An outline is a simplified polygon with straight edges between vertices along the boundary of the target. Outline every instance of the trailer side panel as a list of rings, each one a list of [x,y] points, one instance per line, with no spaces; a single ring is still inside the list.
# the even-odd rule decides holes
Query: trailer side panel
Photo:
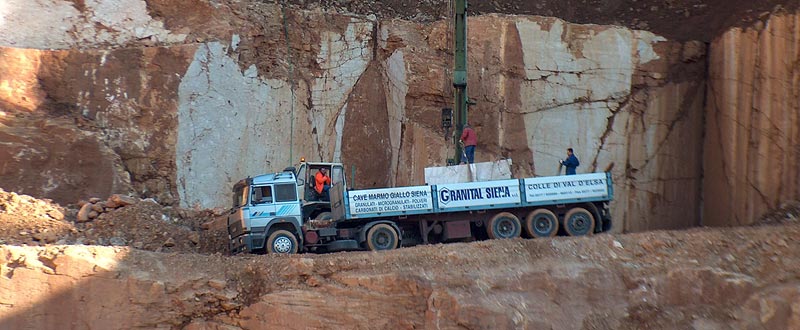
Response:
[[[577,175],[530,178],[523,179],[525,201],[526,205],[540,205],[573,203],[597,201],[607,201],[611,199],[610,182],[608,175],[605,173],[590,173]]]
[[[513,180],[501,180],[481,182],[476,182],[452,184],[444,184],[435,186],[437,197],[437,212],[451,212],[469,210],[477,210],[516,207],[520,206],[522,201],[521,197],[519,180],[511,179]]]
[[[372,189],[349,191],[345,193],[345,198],[347,205],[347,219],[359,219],[383,217],[402,216],[433,213],[433,200],[431,186],[412,186],[407,187]]]

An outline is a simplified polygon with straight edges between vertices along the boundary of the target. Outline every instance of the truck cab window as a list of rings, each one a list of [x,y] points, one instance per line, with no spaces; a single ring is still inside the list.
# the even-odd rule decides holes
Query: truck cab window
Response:
[[[342,166],[336,166],[336,165],[332,167],[331,175],[331,179],[332,185],[340,184],[344,181],[343,168]]]
[[[247,186],[243,186],[241,187],[237,187],[234,192],[233,197],[233,208],[235,208],[240,207],[245,205],[247,200],[248,192]]]
[[[297,190],[294,184],[277,184],[275,187],[275,192],[276,202],[291,202],[297,200]]]
[[[272,191],[272,186],[261,186],[259,187],[253,187],[252,203],[255,204],[274,203]]]
[[[298,170],[296,175],[297,179],[297,185],[300,186],[304,185],[306,183],[307,177],[306,175],[307,171],[306,172],[307,167],[306,164],[301,164],[299,170]]]

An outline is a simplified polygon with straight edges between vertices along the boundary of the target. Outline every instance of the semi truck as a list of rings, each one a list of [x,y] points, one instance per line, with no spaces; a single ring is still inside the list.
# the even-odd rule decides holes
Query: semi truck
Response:
[[[352,190],[348,188],[343,165],[339,163],[309,162],[302,160],[299,165],[275,172],[242,179],[233,186],[233,206],[228,218],[229,249],[231,253],[269,253],[288,254],[306,252],[331,252],[355,250],[387,250],[423,244],[495,239],[551,237],[557,235],[583,236],[606,231],[612,227],[609,204],[613,197],[611,173],[596,173],[446,184]],[[318,194],[314,188],[314,175],[323,167],[330,173],[331,183],[328,194]]]

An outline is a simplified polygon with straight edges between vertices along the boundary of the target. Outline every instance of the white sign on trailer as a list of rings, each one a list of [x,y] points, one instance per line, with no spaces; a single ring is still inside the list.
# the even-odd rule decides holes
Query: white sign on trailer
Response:
[[[438,202],[438,208],[443,210],[461,207],[470,207],[520,203],[521,199],[518,180],[499,180],[497,181],[478,182],[454,184],[444,184],[436,186]]]
[[[351,214],[387,213],[393,212],[430,210],[433,206],[430,186],[415,186],[413,187],[389,188],[349,191],[348,194]]]
[[[605,173],[592,173],[586,174],[544,177],[524,179],[525,191],[527,202],[533,202],[554,201],[574,199],[584,199],[609,196],[607,177]]]

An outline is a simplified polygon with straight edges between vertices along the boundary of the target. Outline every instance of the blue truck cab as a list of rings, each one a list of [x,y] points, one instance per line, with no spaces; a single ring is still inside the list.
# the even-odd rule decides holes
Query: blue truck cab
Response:
[[[284,172],[267,174],[241,180],[234,186],[233,213],[228,216],[228,228],[231,239],[230,248],[232,253],[248,252],[257,251],[264,248],[266,244],[274,245],[277,251],[284,253],[295,253],[300,243],[294,233],[298,233],[303,224],[300,199],[299,201],[295,174],[289,170]]]
[[[290,167],[281,172],[265,174],[240,180],[233,186],[233,200],[231,212],[228,217],[229,249],[232,254],[268,252],[281,253],[296,253],[302,250],[304,234],[303,226],[309,219],[330,219],[330,198],[317,193],[314,188],[314,176],[322,168],[327,169],[331,177],[332,185],[344,186],[345,182],[343,167],[337,163],[313,163],[302,160],[298,167]]]

